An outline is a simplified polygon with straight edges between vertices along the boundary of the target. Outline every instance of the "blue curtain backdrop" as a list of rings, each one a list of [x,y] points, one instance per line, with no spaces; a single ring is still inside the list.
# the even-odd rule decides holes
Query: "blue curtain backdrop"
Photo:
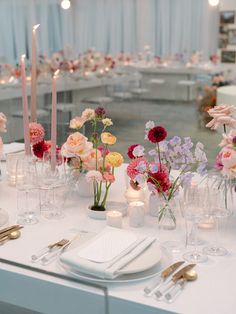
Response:
[[[71,0],[72,5],[70,10],[63,10],[60,6],[60,0],[0,0],[0,60],[16,63],[24,52],[31,56],[31,31],[33,25],[40,23],[40,28],[37,33],[38,52],[48,55],[65,47],[71,47],[76,54],[83,52],[92,46],[103,52],[116,53],[121,51],[130,52],[138,52],[143,50],[144,45],[150,45],[154,53],[161,56],[184,52],[190,54],[196,50],[202,51],[206,57],[211,53],[215,52],[217,47],[218,15],[217,9],[209,6],[207,0]]]

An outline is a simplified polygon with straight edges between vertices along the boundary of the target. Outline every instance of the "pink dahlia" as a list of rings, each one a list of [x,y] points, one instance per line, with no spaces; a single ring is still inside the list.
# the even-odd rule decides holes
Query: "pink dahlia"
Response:
[[[38,143],[44,140],[45,132],[43,126],[41,124],[33,122],[32,121],[29,125],[30,133],[30,143],[33,145]]]
[[[222,154],[224,153],[220,152],[216,157],[215,164],[215,169],[219,170],[220,172],[223,168],[222,159]]]
[[[143,157],[139,157],[134,159],[133,159],[129,165],[128,164],[127,171],[127,175],[133,180],[135,180],[135,178],[138,174],[143,173],[145,173],[149,166],[149,162]]]
[[[158,143],[162,141],[167,137],[167,133],[166,129],[161,126],[155,126],[155,127],[149,130],[147,136],[149,141],[153,143]]]

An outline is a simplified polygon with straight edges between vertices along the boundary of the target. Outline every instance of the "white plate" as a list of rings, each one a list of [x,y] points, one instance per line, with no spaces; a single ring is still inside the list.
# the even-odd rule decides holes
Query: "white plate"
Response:
[[[107,279],[103,279],[88,275],[81,272],[77,269],[75,265],[70,265],[66,263],[59,260],[59,264],[69,273],[79,278],[88,280],[92,281],[103,282],[115,282],[134,281],[142,279],[151,277],[160,271],[159,264],[162,258],[162,253],[160,248],[156,241],[150,246],[145,251],[124,267],[122,269],[119,276],[116,278],[111,280]],[[89,239],[81,239],[79,246],[85,244],[83,243]]]

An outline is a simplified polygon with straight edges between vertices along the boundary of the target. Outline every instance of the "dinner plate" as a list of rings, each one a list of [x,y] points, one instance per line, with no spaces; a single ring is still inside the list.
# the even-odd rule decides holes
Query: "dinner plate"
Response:
[[[82,279],[101,282],[121,282],[129,280],[138,280],[155,275],[159,270],[158,264],[159,264],[162,258],[162,253],[160,247],[156,241],[149,246],[146,250],[125,266],[119,271],[120,275],[114,279],[103,279],[88,275],[79,271],[74,263],[70,263],[69,261],[65,261],[59,260],[59,263],[64,270],[73,275]],[[77,243],[80,243],[76,247],[77,248],[85,244],[84,243],[90,239],[88,237],[82,239]],[[73,244],[73,249],[76,248]]]

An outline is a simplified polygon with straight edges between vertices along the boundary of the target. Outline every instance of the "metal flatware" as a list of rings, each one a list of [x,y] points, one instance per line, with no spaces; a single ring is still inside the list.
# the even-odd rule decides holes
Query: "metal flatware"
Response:
[[[160,274],[151,281],[149,283],[144,289],[144,291],[145,295],[150,296],[154,293],[154,292],[160,285],[161,284],[165,282],[168,277],[172,274],[183,264],[184,264],[184,261],[179,261],[175,263],[166,268],[167,269],[162,270]]]
[[[56,251],[70,242],[70,240],[64,239],[61,240],[56,242],[52,244],[50,244],[46,247],[41,250],[37,253],[32,255],[31,258],[32,262],[37,262],[43,258],[47,255]]]
[[[0,236],[3,232],[4,233],[15,228],[19,226],[20,225],[13,225],[11,226],[10,226],[0,230]]]
[[[66,240],[64,239],[63,245],[57,246],[59,247],[55,250],[53,250],[47,254],[41,259],[41,263],[42,265],[46,265],[50,263],[55,260],[60,253],[72,242],[70,240]]]
[[[197,265],[195,264],[189,264],[181,269],[176,273],[172,276],[171,280],[167,282],[162,284],[158,289],[159,290],[155,291],[155,295],[157,298],[158,299],[162,299],[165,293],[174,286],[176,282],[180,279],[184,277],[185,273],[189,271],[194,267]]]
[[[0,241],[11,233],[11,232],[20,230],[21,229],[25,227],[18,225],[15,226],[11,227],[11,229],[8,229],[8,230],[1,233],[0,236]]]
[[[1,238],[0,240],[0,244],[4,244],[6,241],[10,240],[14,240],[19,238],[21,234],[22,233],[18,230],[14,230],[12,231],[7,235],[6,236]]]
[[[176,297],[184,288],[186,284],[186,282],[191,281],[195,281],[198,277],[196,271],[193,270],[187,271],[182,278],[177,281],[172,289],[167,292],[164,297],[165,299],[168,303],[172,303]]]

